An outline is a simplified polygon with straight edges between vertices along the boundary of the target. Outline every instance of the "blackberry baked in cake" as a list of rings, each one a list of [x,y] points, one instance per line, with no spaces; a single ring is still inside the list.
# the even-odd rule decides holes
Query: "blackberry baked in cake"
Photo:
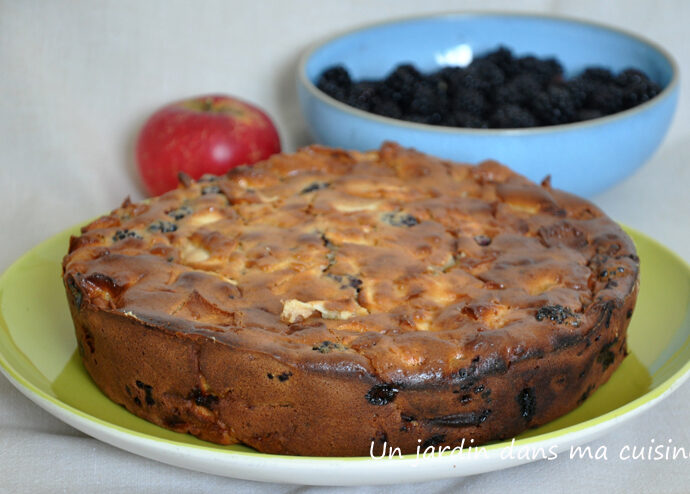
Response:
[[[448,162],[388,143],[373,152],[352,152],[315,146],[195,182],[183,176],[178,189],[140,203],[129,202],[84,227],[80,236],[73,237],[63,264],[63,276],[84,367],[107,396],[140,417],[167,428],[221,444],[243,443],[265,453],[329,456],[366,456],[385,442],[405,453],[424,447],[506,439],[569,412],[608,379],[626,355],[626,331],[637,296],[639,262],[632,240],[592,203],[551,188],[547,180],[539,186],[492,160],[473,166]]]

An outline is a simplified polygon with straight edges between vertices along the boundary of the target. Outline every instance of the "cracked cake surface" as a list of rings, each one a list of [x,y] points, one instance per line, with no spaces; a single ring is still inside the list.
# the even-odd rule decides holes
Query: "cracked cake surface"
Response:
[[[433,437],[436,444],[453,444],[463,437],[484,441],[507,437],[566,413],[606,380],[625,355],[625,332],[637,292],[639,261],[630,238],[592,203],[551,188],[548,181],[539,186],[492,160],[473,166],[448,162],[388,143],[375,152],[351,152],[315,146],[195,182],[183,177],[179,189],[140,203],[129,202],[84,227],[64,259],[64,280],[86,369],[107,395],[149,421],[220,443],[242,442],[266,452],[331,455],[365,454],[373,440],[410,450]],[[317,432],[329,423],[341,432]]]

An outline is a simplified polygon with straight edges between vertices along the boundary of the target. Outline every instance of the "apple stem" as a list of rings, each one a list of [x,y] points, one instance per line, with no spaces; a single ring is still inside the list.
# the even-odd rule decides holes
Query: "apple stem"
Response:
[[[205,98],[202,104],[201,110],[205,112],[210,112],[215,110],[213,102],[214,101],[210,98]]]

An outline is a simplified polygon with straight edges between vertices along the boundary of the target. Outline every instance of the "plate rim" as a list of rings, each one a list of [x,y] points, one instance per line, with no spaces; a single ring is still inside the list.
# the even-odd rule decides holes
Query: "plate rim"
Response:
[[[64,422],[63,413],[71,414],[77,418],[76,423],[90,424],[125,437],[132,437],[136,443],[148,443],[148,446],[164,446],[186,450],[191,450],[198,454],[233,458],[270,460],[293,465],[297,462],[327,462],[345,464],[376,462],[376,464],[398,462],[420,461],[414,453],[393,458],[375,459],[370,456],[346,457],[332,457],[281,455],[247,451],[221,450],[218,445],[189,444],[130,429],[93,415],[62,401],[58,397],[48,394],[19,372],[5,357],[5,349],[0,346],[0,372],[25,396],[45,410]],[[515,440],[514,446],[532,446],[536,443],[547,443],[557,438],[568,442],[589,431],[594,432],[610,422],[612,427],[637,415],[668,396],[685,382],[690,376],[690,358],[674,373],[651,390],[627,403],[596,417],[560,429],[529,437]],[[47,238],[27,251],[13,262],[0,276],[0,292],[6,290],[4,286],[9,275],[31,256],[59,237],[71,235],[85,223],[80,223]],[[690,279],[690,264],[673,251],[653,238],[633,228],[619,224],[627,233],[640,238],[653,245],[655,249],[661,250],[684,268],[686,274]],[[508,446],[509,441],[502,441],[484,446],[490,456]],[[7,331],[10,325],[0,317],[0,330]],[[686,345],[690,345],[690,336],[685,342],[676,348],[674,354]],[[69,424],[87,434],[92,435],[70,421]],[[434,460],[440,459],[444,455],[451,458],[447,451]],[[506,462],[506,468],[519,463]],[[137,454],[135,451],[116,445],[118,447]],[[61,410],[60,416],[52,412]],[[112,442],[98,438],[112,444]]]

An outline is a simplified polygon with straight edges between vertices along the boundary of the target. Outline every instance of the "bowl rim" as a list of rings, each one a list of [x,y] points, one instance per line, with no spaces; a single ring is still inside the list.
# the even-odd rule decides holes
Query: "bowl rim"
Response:
[[[481,10],[442,11],[434,14],[409,15],[365,24],[344,30],[311,43],[302,53],[298,62],[298,82],[312,95],[326,104],[356,117],[368,119],[386,125],[418,131],[463,135],[505,136],[554,133],[576,130],[581,128],[601,126],[643,112],[673,95],[679,86],[679,66],[670,52],[656,42],[630,31],[594,21],[564,15],[500,10],[493,11]],[[665,59],[672,69],[671,79],[658,95],[640,105],[612,114],[588,120],[563,124],[536,127],[495,129],[456,127],[418,123],[379,115],[355,108],[339,101],[320,90],[306,75],[306,65],[316,51],[327,44],[343,37],[374,28],[416,21],[449,18],[474,18],[511,17],[562,22],[591,27],[623,35],[649,46]]]

